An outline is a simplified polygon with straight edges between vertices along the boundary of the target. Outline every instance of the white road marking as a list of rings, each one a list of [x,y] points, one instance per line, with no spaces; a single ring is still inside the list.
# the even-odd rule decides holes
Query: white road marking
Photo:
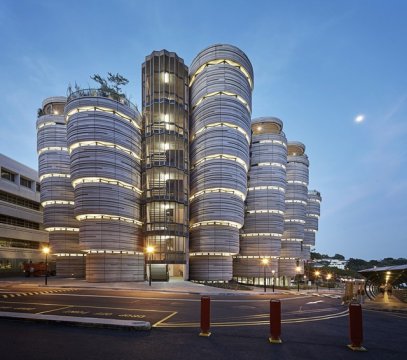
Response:
[[[308,304],[315,304],[325,302],[322,300],[317,300],[317,301],[305,303]]]

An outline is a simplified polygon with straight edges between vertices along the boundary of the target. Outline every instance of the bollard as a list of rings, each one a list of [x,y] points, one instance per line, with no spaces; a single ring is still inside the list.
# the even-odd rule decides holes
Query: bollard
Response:
[[[362,312],[362,308],[360,304],[352,303],[349,306],[349,332],[351,343],[348,347],[354,351],[368,351],[362,346],[363,338],[363,333]]]
[[[281,304],[280,300],[270,300],[270,333],[269,342],[271,343],[278,344],[282,343],[282,341],[280,337],[281,333]]]
[[[199,336],[208,337],[211,335],[210,328],[210,297],[208,296],[202,296],[201,299],[201,331],[199,335]]]

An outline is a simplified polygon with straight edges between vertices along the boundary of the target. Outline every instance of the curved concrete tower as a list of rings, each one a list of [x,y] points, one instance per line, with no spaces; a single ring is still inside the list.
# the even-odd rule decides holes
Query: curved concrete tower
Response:
[[[154,52],[147,57],[142,67],[143,123],[143,174],[144,214],[143,218],[145,235],[145,245],[153,247],[155,251],[147,261],[151,261],[153,278],[160,270],[168,272],[170,276],[188,278],[187,255],[188,251],[189,219],[189,95],[188,85],[189,81],[187,65],[173,52],[163,50]],[[165,267],[156,264],[167,264]]]
[[[286,187],[287,143],[286,135],[282,132],[283,124],[280,119],[271,117],[264,117],[252,120],[252,140],[250,150],[251,156],[248,177],[248,192],[246,202],[245,222],[240,235],[240,252],[234,259],[234,278],[240,282],[254,284],[263,284],[265,269],[267,279],[278,276],[278,257],[280,256],[281,240],[284,230],[285,195]],[[267,259],[268,265],[262,263],[262,259]]]
[[[280,259],[279,262],[279,276],[293,277],[299,274],[303,274],[302,250],[304,238],[304,231],[306,220],[306,209],[308,198],[308,188],[309,174],[308,170],[309,164],[308,158],[305,152],[305,145],[299,142],[288,142],[287,182],[286,199],[285,198],[286,210],[284,219],[285,225],[285,230],[282,238]],[[300,271],[296,271],[297,266],[301,267]]]
[[[309,260],[310,258],[310,252],[312,247],[315,246],[315,241],[316,233],[318,230],[318,225],[320,213],[320,206],[322,199],[320,192],[316,190],[310,190],[308,193],[308,199],[306,211],[306,224],[305,222],[303,249],[308,256],[304,259]]]
[[[218,44],[210,46],[199,53],[191,64],[190,71],[191,136],[190,157],[191,163],[190,186],[190,279],[197,281],[227,281],[232,279],[232,256],[239,252],[239,229],[243,226],[244,216],[244,202],[247,190],[247,174],[249,163],[250,126],[251,108],[251,97],[253,85],[253,70],[250,61],[242,51],[234,46]]]
[[[49,241],[51,253],[56,255],[56,270],[58,276],[67,277],[84,277],[85,269],[85,262],[84,253],[79,250],[79,225],[74,216],[74,194],[70,179],[70,165],[66,139],[66,126],[63,115],[66,97],[50,97],[43,101],[37,121],[37,148],[39,159],[39,174],[41,186],[41,203],[44,209],[44,222],[45,230],[49,231]]]
[[[136,108],[123,97],[98,90],[81,90],[69,95],[65,110],[65,118],[67,125],[67,143],[70,153],[71,179],[75,195],[75,215],[80,224],[80,248],[87,253],[86,262],[86,280],[93,282],[124,281],[142,281],[144,277],[144,261],[140,214],[141,180],[140,176],[141,146],[141,118]]]

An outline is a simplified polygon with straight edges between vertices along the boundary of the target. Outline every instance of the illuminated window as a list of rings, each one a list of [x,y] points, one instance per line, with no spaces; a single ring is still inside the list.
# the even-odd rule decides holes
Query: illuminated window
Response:
[[[165,83],[169,83],[169,81],[170,77],[168,72],[164,72],[164,81]]]

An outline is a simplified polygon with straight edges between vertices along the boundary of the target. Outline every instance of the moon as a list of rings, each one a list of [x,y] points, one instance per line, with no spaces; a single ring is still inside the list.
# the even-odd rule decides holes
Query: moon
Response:
[[[365,116],[364,114],[360,114],[356,116],[354,120],[356,123],[360,123],[364,121],[365,120]]]

